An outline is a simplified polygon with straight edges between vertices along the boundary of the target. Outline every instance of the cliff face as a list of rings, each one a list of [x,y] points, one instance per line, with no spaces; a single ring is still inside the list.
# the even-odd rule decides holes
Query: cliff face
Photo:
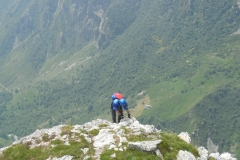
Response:
[[[40,68],[42,64],[46,62],[46,59],[57,54],[72,50],[72,52],[78,51],[90,43],[96,43],[96,48],[106,48],[113,39],[118,35],[124,32],[134,20],[138,5],[136,0],[129,4],[114,2],[110,0],[95,1],[86,0],[80,1],[74,0],[68,1],[62,0],[54,1],[50,0],[42,1],[32,0],[31,2],[25,1],[13,0],[12,4],[9,4],[8,10],[2,10],[3,14],[0,17],[0,33],[2,34],[0,38],[1,45],[0,52],[1,52],[0,57],[6,55],[15,50],[23,49],[26,53],[26,49],[33,50],[30,54],[33,67],[36,69]],[[119,9],[124,8],[125,13],[119,13]],[[11,19],[14,14],[15,19]]]
[[[22,138],[8,147],[0,149],[0,159],[8,160],[9,159],[28,159],[32,158],[52,160],[58,160],[62,159],[66,160],[79,159],[115,159],[138,158],[143,157],[146,159],[175,159],[182,160],[191,159],[206,160],[210,157],[220,160],[236,160],[230,154],[226,153],[220,155],[219,153],[209,154],[207,150],[202,147],[196,148],[190,144],[191,140],[188,133],[182,133],[177,136],[176,134],[162,132],[154,127],[153,125],[142,125],[134,118],[130,119],[125,119],[119,124],[112,123],[106,120],[99,119],[88,122],[82,125],[76,125],[72,126],[66,125],[61,125],[48,129],[43,129],[35,131],[33,134]]]

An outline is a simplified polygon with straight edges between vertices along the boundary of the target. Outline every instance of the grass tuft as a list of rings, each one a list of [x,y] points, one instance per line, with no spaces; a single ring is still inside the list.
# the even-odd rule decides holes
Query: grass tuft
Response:
[[[96,129],[92,129],[94,130],[89,131],[89,134],[95,136],[97,136],[99,132],[100,131]]]
[[[73,130],[73,126],[67,125],[69,126],[65,126],[62,128],[62,132],[61,136],[64,136],[62,135],[66,134],[70,135],[71,133],[72,128]]]
[[[107,124],[100,124],[99,127],[102,128],[107,127],[109,125]]]
[[[197,149],[192,145],[187,143],[176,135],[177,134],[162,132],[161,135],[162,136],[161,139],[162,141],[159,145],[158,143],[158,148],[162,154],[165,159],[165,160],[169,160],[176,159],[177,155],[180,149],[181,150],[185,150],[192,153],[195,157],[199,157],[200,156]]]

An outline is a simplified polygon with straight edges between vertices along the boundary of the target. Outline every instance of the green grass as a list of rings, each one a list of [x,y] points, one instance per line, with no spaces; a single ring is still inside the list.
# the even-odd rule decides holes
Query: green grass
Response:
[[[38,147],[31,150],[30,151],[28,146],[23,144],[18,144],[20,145],[15,145],[8,149],[4,151],[2,155],[0,155],[0,159],[3,160],[14,160],[12,159],[24,160],[33,158],[42,159],[47,159],[48,157],[48,155],[47,154],[43,154],[44,152],[43,153],[44,148],[42,148]]]
[[[96,129],[92,129],[94,130],[89,131],[89,134],[95,136],[97,136],[99,132],[100,131]]]
[[[106,124],[100,124],[99,127],[102,128],[109,126]]]
[[[161,158],[156,156],[155,154],[150,154],[135,150],[127,149],[126,151],[122,151],[106,150],[102,155],[101,153],[101,158],[99,159],[104,160],[121,160],[125,159],[130,160],[161,160]],[[113,158],[110,156],[114,154],[115,152],[116,158]]]
[[[176,159],[177,155],[180,149],[181,150],[185,150],[192,153],[195,157],[199,157],[200,156],[197,149],[192,145],[187,143],[181,139],[175,134],[163,132],[162,134],[161,132],[161,139],[162,141],[159,145],[158,143],[158,148],[162,154],[165,160],[171,160]]]
[[[12,101],[11,100],[11,105],[15,106],[20,103],[27,104],[32,104],[34,101],[34,97],[38,95],[38,93],[37,89],[33,88],[32,88],[29,90],[25,90],[21,91],[21,87],[19,92],[14,94],[14,97]]]
[[[62,135],[67,134],[69,134],[70,136],[71,132],[72,128],[73,130],[73,126],[69,125],[65,126],[62,128]]]
[[[192,153],[195,157],[199,157],[199,154],[197,149],[192,145],[187,143],[181,139],[175,134],[171,133],[164,132],[159,135],[160,134],[152,134],[159,138],[156,139],[162,139],[162,142],[157,146],[163,156],[165,160],[176,160],[179,150],[184,150]],[[119,159],[139,160],[143,160],[141,159],[147,160],[151,160],[151,159],[155,160],[159,160],[162,158],[158,157],[155,153],[147,153],[135,150],[129,149],[125,151],[105,150],[101,155],[101,160],[114,159],[121,160]],[[130,142],[152,140],[154,139],[149,138],[149,139],[146,137],[150,135],[148,135],[143,133],[139,135],[131,135],[127,136],[128,141]],[[117,158],[111,158],[111,154],[112,155],[115,154]],[[123,144],[124,147],[128,144]]]
[[[71,145],[65,145],[64,142],[58,139],[56,140],[52,140],[53,137],[49,137],[46,133],[42,138],[44,142],[50,142],[50,146],[40,147],[36,147],[32,149],[29,148],[30,143],[28,144],[18,144],[11,147],[5,150],[1,156],[0,154],[0,160],[14,160],[12,159],[23,160],[31,159],[33,158],[37,160],[42,160],[46,159],[50,157],[61,157],[65,155],[70,155],[75,157],[75,159],[82,159],[87,155],[84,155],[82,151],[79,149],[88,148],[89,148],[88,155],[90,155],[94,153],[93,149],[93,145],[88,143],[84,137],[85,136],[80,136],[79,134],[75,134],[75,138],[79,139],[77,141],[73,139],[72,139],[70,135],[73,133],[68,130],[72,127],[66,126],[63,130],[63,132],[69,136],[69,143]],[[54,147],[51,146],[54,145]]]
[[[137,136],[133,134],[130,133],[127,137],[128,141],[132,142],[143,141],[147,141],[156,140],[161,138],[158,133],[146,133],[142,132],[141,134]]]
[[[197,60],[202,62],[207,63],[198,69],[196,75],[188,79],[183,79],[179,77],[174,78],[169,81],[161,81],[155,84],[151,84],[147,91],[150,97],[153,108],[144,112],[143,116],[155,115],[155,113],[158,113],[158,117],[162,120],[166,120],[173,119],[180,116],[185,114],[191,110],[196,104],[200,102],[203,98],[212,93],[220,86],[221,86],[227,82],[229,82],[228,78],[227,78],[220,74],[214,75],[209,79],[204,78],[204,73],[208,70],[208,66],[211,63],[215,63],[230,66],[233,64],[232,59],[226,59],[224,60],[220,58],[215,57],[210,60],[211,56],[207,55]]]

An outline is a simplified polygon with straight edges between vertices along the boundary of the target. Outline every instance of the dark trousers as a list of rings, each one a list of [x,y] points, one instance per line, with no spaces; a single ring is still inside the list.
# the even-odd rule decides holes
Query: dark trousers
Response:
[[[113,110],[113,108],[111,108],[112,118],[112,122],[115,123],[116,123],[116,112],[117,111]],[[123,108],[120,108],[118,109],[122,116],[122,113],[123,115],[122,109]],[[118,120],[118,124],[120,122],[121,118],[119,115]]]

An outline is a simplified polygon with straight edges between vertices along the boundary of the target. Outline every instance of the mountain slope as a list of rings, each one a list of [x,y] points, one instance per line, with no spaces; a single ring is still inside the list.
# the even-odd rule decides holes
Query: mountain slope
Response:
[[[106,0],[100,2],[96,0],[72,1],[59,0],[55,1],[51,0],[39,1],[34,0],[26,1],[14,0],[10,3],[3,1],[9,10],[1,10],[0,47],[0,81],[2,94],[12,97],[1,101],[1,127],[4,133],[10,133],[23,136],[32,132],[37,128],[52,126],[63,123],[72,124],[88,121],[93,118],[104,117],[109,117],[110,95],[116,91],[122,92],[128,101],[132,114],[140,115],[139,119],[143,123],[154,124],[158,127],[168,126],[168,121],[183,117],[193,110],[209,96],[216,93],[224,84],[230,83],[239,89],[239,65],[238,61],[239,45],[239,34],[235,34],[239,27],[239,6],[236,0],[225,1],[221,0],[214,0],[210,2],[177,0],[171,1],[156,0],[152,1],[135,1],[118,0],[114,1]],[[149,96],[149,103],[154,107],[143,111],[144,104],[143,99]],[[190,133],[194,130],[195,121],[189,126],[187,122],[180,121]],[[206,133],[200,135],[202,145],[207,141]],[[142,96],[137,96],[143,89],[147,93]],[[232,98],[227,98],[226,102],[231,102]],[[211,105],[218,104],[216,99]],[[238,121],[237,117],[233,117],[233,121]],[[197,118],[200,124],[203,119]],[[136,104],[140,105],[135,108]]]

